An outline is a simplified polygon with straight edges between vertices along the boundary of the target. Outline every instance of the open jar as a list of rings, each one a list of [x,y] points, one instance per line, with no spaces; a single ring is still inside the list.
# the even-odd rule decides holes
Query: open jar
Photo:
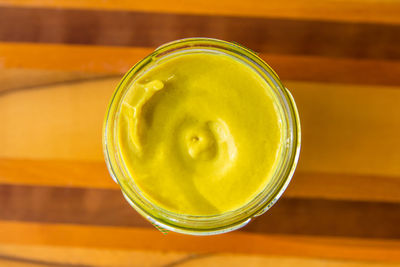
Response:
[[[106,113],[103,131],[103,149],[107,166],[112,177],[119,185],[126,200],[143,216],[158,227],[180,233],[196,235],[210,235],[232,231],[244,226],[253,218],[264,213],[278,200],[288,185],[294,172],[299,156],[301,135],[299,117],[295,103],[289,91],[283,86],[275,72],[253,52],[240,45],[215,39],[203,38],[189,38],[175,41],[161,46],[134,66],[122,79],[112,97]],[[233,64],[239,64],[248,71],[269,91],[279,124],[279,152],[276,157],[267,181],[259,191],[241,205],[225,211],[207,214],[206,212],[192,213],[167,208],[163,204],[178,195],[170,194],[168,199],[156,196],[158,191],[161,196],[162,190],[155,190],[162,179],[156,184],[143,186],[142,180],[136,177],[145,175],[140,164],[130,164],[141,157],[133,154],[142,154],[140,144],[144,129],[152,126],[137,126],[140,122],[136,117],[144,112],[146,102],[168,85],[169,78],[174,79],[170,74],[164,77],[160,74],[156,80],[147,80],[148,73],[167,72],[179,67],[180,62],[163,67],[167,62],[179,57],[193,58],[192,64],[201,64],[202,55],[219,55],[236,61],[225,66],[228,74]],[[225,152],[227,158],[233,158],[244,145],[235,146],[233,139],[235,134],[231,134],[223,122],[214,122],[210,120],[205,123],[206,127],[190,126],[196,132],[193,136],[186,134],[181,138],[179,131],[169,139],[177,139],[176,150],[180,150],[180,138],[182,139],[185,156],[191,160],[201,160],[203,169],[205,161]],[[210,69],[197,67],[192,79],[199,79],[198,70],[212,72],[211,61]],[[197,125],[197,120],[190,119],[187,125]],[[191,71],[190,65],[183,65],[187,73]],[[225,75],[223,71],[219,73],[210,73],[210,75]],[[153,158],[164,153],[160,152],[153,153]],[[196,81],[193,86],[201,87],[201,83]],[[133,104],[126,105],[128,97]],[[173,186],[178,188],[182,185],[178,182]],[[244,97],[242,105],[247,105]],[[258,162],[248,162],[256,166]],[[176,176],[183,175],[178,171]],[[128,140],[125,144],[120,140]],[[257,131],[258,135],[265,133]],[[169,150],[175,150],[173,145]],[[230,79],[235,79],[231,74]],[[248,139],[254,138],[248,135]],[[127,151],[124,146],[129,147]]]

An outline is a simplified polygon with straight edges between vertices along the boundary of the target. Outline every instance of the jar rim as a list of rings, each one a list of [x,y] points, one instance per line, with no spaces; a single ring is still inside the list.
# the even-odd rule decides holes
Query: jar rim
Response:
[[[300,121],[296,105],[291,94],[282,84],[277,74],[254,52],[238,44],[211,38],[186,38],[167,43],[157,48],[149,55],[133,66],[124,76],[118,85],[111,99],[107,109],[103,127],[103,151],[107,167],[112,177],[119,185],[125,198],[139,213],[153,223],[163,228],[176,232],[195,235],[206,235],[222,233],[232,231],[244,226],[254,217],[261,215],[271,207],[281,196],[290,182],[298,161],[301,141]],[[126,182],[126,178],[118,151],[115,147],[115,126],[116,114],[124,94],[141,74],[153,63],[165,57],[181,51],[187,51],[197,49],[205,49],[228,53],[241,59],[245,59],[268,81],[272,82],[276,91],[280,93],[280,99],[287,121],[288,131],[287,154],[285,158],[284,166],[280,166],[282,170],[277,184],[274,184],[273,189],[266,192],[267,186],[248,203],[236,210],[216,215],[206,216],[196,216],[179,214],[164,210],[144,198],[139,191]]]

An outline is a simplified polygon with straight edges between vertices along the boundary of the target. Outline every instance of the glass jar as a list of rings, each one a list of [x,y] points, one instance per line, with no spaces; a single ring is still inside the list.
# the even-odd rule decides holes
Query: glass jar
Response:
[[[240,45],[215,39],[203,38],[187,38],[168,43],[158,48],[152,53],[136,64],[122,79],[112,97],[106,113],[103,131],[103,148],[106,164],[113,179],[119,184],[124,196],[131,206],[152,223],[158,227],[180,233],[196,235],[206,235],[217,234],[232,231],[244,226],[254,217],[261,215],[271,207],[280,197],[288,185],[294,172],[299,156],[301,139],[299,118],[296,106],[293,98],[287,89],[283,86],[276,73],[259,57],[255,53]],[[159,207],[145,198],[130,177],[122,162],[117,139],[115,127],[123,97],[137,79],[164,58],[177,54],[210,51],[225,54],[235,58],[254,69],[269,85],[273,91],[281,114],[283,133],[283,147],[280,162],[270,181],[262,191],[247,204],[236,210],[212,216],[192,216],[173,213]]]

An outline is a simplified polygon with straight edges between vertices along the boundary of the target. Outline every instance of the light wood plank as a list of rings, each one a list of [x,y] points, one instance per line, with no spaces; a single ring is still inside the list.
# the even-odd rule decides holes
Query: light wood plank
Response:
[[[4,95],[0,99],[0,120],[3,124],[0,133],[1,157],[70,159],[83,160],[103,160],[101,135],[104,116],[108,102],[119,80],[114,78],[95,81],[79,82],[45,87],[40,89],[23,91],[18,91],[13,94]]]
[[[359,267],[363,266],[374,267],[399,266],[398,263],[385,262],[383,261],[378,262],[346,260],[347,261],[329,259],[290,257],[280,257],[257,255],[227,254],[204,254],[188,253],[165,251],[148,251],[134,250],[100,249],[73,247],[29,246],[23,245],[0,245],[0,256],[7,256],[15,259],[12,266],[26,266],[27,263],[18,262],[17,259],[25,259],[34,262],[48,262],[62,264],[88,265],[103,266],[123,266],[130,267],[135,266],[146,267],[172,265],[191,267],[198,266],[230,266],[234,267],[251,266],[283,266],[316,267],[322,265],[328,267]],[[10,267],[11,260],[0,260],[0,263]]]
[[[334,84],[291,82],[284,83],[292,92],[298,106],[302,128],[302,149],[298,169],[307,172],[354,173],[370,175],[400,176],[400,170],[400,137],[400,105],[400,92],[397,87],[362,86]]]
[[[76,71],[49,70],[33,69],[24,69],[14,68],[8,69],[2,68],[4,69],[0,69],[0,93],[4,93],[4,91],[19,90],[28,90],[38,86],[44,86],[55,85],[60,83],[77,82],[84,80],[96,79],[97,78],[105,78],[110,76],[110,74],[93,73]]]
[[[83,0],[79,1],[61,0],[1,0],[0,5],[7,6],[60,8],[89,9],[124,10],[152,12],[193,14],[223,15],[263,17],[317,20],[380,23],[385,23],[398,24],[400,21],[398,14],[400,13],[400,2],[393,0],[372,0],[368,1],[356,0],[343,1],[337,0],[320,1],[316,0],[304,0],[300,1],[292,0],[285,0],[277,2],[266,2],[262,0],[252,0],[248,1],[232,0],[213,1],[187,0],[183,2],[179,0],[169,1],[167,5],[162,0],[136,1],[123,0],[103,1]]]
[[[320,237],[272,235],[258,235],[239,232],[235,232],[222,235],[203,237],[196,237],[171,233],[164,235],[154,229],[111,227],[80,226],[72,225],[27,223],[0,221],[0,244],[13,245],[35,245],[77,247],[104,249],[155,250],[164,250],[180,252],[211,253],[237,253],[300,257],[314,257],[332,259],[391,261],[400,261],[400,245],[399,241]]]
[[[287,82],[286,86],[291,89],[298,105],[302,124],[303,142],[298,170],[304,172],[339,173],[400,177],[400,156],[398,152],[400,148],[400,108],[398,104],[400,100],[400,91],[398,87],[364,86],[334,84]],[[106,106],[119,79],[111,78],[94,81],[80,82],[73,84],[58,85],[7,94],[0,98],[0,119],[2,126],[0,133],[0,158],[57,159],[91,161],[102,161],[101,132]]]

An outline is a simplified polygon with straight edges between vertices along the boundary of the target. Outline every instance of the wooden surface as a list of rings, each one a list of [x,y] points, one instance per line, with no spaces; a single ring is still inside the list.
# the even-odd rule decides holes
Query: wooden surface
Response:
[[[93,0],[0,0],[0,266],[333,266],[400,266],[400,0],[326,0],[239,1],[173,0],[166,6],[163,1]],[[293,94],[298,105],[302,125],[303,141],[299,164],[292,182],[280,201],[266,214],[256,219],[240,231],[212,237],[192,237],[171,233],[163,235],[138,215],[125,201],[106,170],[101,149],[101,130],[106,106],[114,89],[124,72],[162,43],[181,38],[194,36],[214,37],[240,43],[259,53],[262,58],[273,67]]]

